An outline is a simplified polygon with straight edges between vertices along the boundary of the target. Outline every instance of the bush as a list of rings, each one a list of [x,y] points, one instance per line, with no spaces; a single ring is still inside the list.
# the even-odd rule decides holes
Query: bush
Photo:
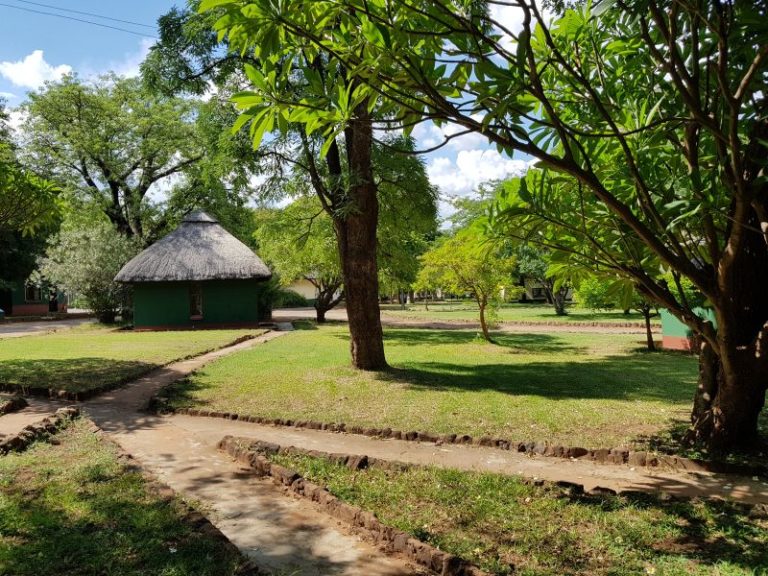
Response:
[[[125,263],[138,253],[140,246],[137,241],[126,238],[118,233],[111,224],[104,222],[83,226],[71,226],[64,229],[50,240],[46,257],[42,260],[41,271],[45,278],[68,292],[81,295],[86,304],[94,313],[100,322],[111,323],[115,321],[115,317],[128,309],[130,298],[130,286],[115,282],[114,278]]]
[[[273,304],[275,308],[288,308],[307,307],[311,305],[306,298],[294,291],[289,289],[280,289],[277,293]]]
[[[590,277],[580,283],[575,294],[576,300],[580,307],[590,309],[594,311],[609,310],[615,308],[615,303],[611,301],[613,299],[609,296],[610,288],[610,282],[598,279],[594,277]]]

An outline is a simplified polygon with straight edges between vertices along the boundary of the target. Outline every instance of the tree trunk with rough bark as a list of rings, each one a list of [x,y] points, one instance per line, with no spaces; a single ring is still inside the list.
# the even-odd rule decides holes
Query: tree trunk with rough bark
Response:
[[[768,229],[768,224],[753,207],[756,202],[746,209],[750,214],[741,230],[732,230],[730,242],[738,242],[738,249],[727,249],[717,272],[719,297],[712,302],[716,317],[717,331],[713,342],[702,338],[699,347],[699,379],[692,415],[692,427],[688,436],[689,440],[705,444],[715,452],[754,447],[759,440],[758,423],[760,413],[765,403],[765,396],[768,383],[768,249],[763,231]]]
[[[334,220],[336,228],[345,289],[352,361],[354,367],[365,370],[383,370],[388,368],[384,351],[382,326],[380,321],[377,251],[378,198],[372,172],[372,122],[361,115],[363,119],[353,120],[345,131],[347,158],[350,174],[349,196],[344,214]]]
[[[641,307],[641,311],[644,317],[645,323],[646,333],[647,347],[648,351],[656,351],[656,348],[653,335],[651,323],[651,305]]]

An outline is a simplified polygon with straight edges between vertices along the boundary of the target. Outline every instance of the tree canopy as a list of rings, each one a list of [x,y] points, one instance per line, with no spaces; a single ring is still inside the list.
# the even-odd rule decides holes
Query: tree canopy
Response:
[[[507,28],[488,4],[470,0],[400,1],[335,0],[276,3],[266,0],[210,0],[202,4],[221,12],[217,26],[231,42],[263,62],[250,76],[253,84],[270,88],[289,79],[284,60],[276,56],[287,36],[306,59],[333,58],[343,79],[336,90],[288,104],[243,96],[244,121],[251,121],[256,137],[278,122],[307,120],[307,130],[329,136],[365,105],[405,129],[425,120],[456,123],[460,133],[478,132],[508,155],[520,152],[538,158],[540,165],[518,192],[522,202],[548,207],[536,212],[563,234],[575,236],[581,258],[608,258],[617,272],[633,280],[645,294],[687,323],[702,338],[702,382],[692,418],[691,437],[719,450],[754,442],[768,380],[768,356],[760,352],[768,332],[768,220],[766,85],[768,77],[768,6],[763,2],[649,0],[642,2],[611,0],[577,5],[552,18],[533,1],[517,0],[504,4],[519,11],[520,27]],[[690,280],[705,296],[715,312],[716,324],[699,316],[660,279],[659,269]]]

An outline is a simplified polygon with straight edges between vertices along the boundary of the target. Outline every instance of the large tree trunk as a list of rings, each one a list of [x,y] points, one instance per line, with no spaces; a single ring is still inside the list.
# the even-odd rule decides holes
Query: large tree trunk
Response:
[[[768,378],[764,367],[758,368],[754,359],[744,354],[737,370],[728,370],[723,367],[733,362],[723,362],[708,343],[702,342],[699,357],[699,380],[692,415],[692,426],[688,440],[706,444],[714,452],[728,451],[735,448],[748,449],[758,446],[758,419],[764,405],[766,388],[765,383]]]
[[[345,214],[335,220],[344,280],[351,345],[352,364],[357,368],[365,370],[382,370],[388,367],[385,356],[383,342],[383,332],[380,320],[377,257],[377,237],[378,209],[377,188],[373,180],[371,154],[372,146],[372,125],[369,119],[352,121],[345,133],[348,164],[350,172],[350,180],[348,204],[345,208]]]
[[[692,416],[692,428],[688,439],[707,444],[714,452],[753,447],[758,440],[758,419],[765,402],[765,395],[768,384],[768,287],[768,251],[764,237],[760,232],[762,223],[753,209],[748,207],[749,215],[741,230],[732,232],[732,237],[739,233],[744,234],[740,241],[740,249],[730,251],[718,270],[718,283],[721,297],[713,303],[717,322],[716,341],[701,341],[699,353],[699,381]]]

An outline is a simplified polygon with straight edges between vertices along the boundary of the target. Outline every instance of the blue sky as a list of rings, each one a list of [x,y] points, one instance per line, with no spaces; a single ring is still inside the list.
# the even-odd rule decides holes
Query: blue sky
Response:
[[[175,5],[184,6],[185,0],[131,0],[122,2],[97,0],[0,0],[0,97],[5,98],[10,108],[17,106],[25,99],[27,92],[40,87],[45,80],[55,80],[65,73],[75,72],[85,78],[110,71],[125,75],[134,75],[152,43],[154,34],[152,29],[99,19],[87,15],[60,11],[40,4],[96,14],[152,26],[156,25],[157,18]],[[470,195],[480,183],[518,173],[524,169],[526,161],[499,156],[480,135],[468,135],[454,139],[445,147],[425,157],[430,178],[442,191],[443,201],[441,211],[444,215],[450,210],[445,201],[450,197]],[[455,129],[450,126],[439,129],[431,125],[422,125],[413,132],[423,148],[430,148]],[[27,11],[54,12],[76,18],[95,21],[111,26],[130,29],[140,34],[135,35],[94,25]],[[510,12],[495,15],[512,29],[516,27],[517,15]],[[17,126],[21,119],[14,115]]]
[[[155,34],[152,29],[97,19],[86,15],[58,11],[38,4],[45,4],[83,12],[89,12],[144,24],[155,27],[157,18],[177,3],[171,0],[131,0],[127,2],[105,2],[98,0],[40,0],[35,4],[12,0],[2,0],[0,7],[0,88],[11,105],[18,104],[40,78],[57,77],[66,66],[83,75],[105,72],[112,69],[122,72],[132,72],[143,57]],[[55,12],[75,18],[94,21],[139,32],[140,36],[79,22],[12,8],[7,5],[45,12]],[[37,55],[36,51],[42,51],[42,59]]]

